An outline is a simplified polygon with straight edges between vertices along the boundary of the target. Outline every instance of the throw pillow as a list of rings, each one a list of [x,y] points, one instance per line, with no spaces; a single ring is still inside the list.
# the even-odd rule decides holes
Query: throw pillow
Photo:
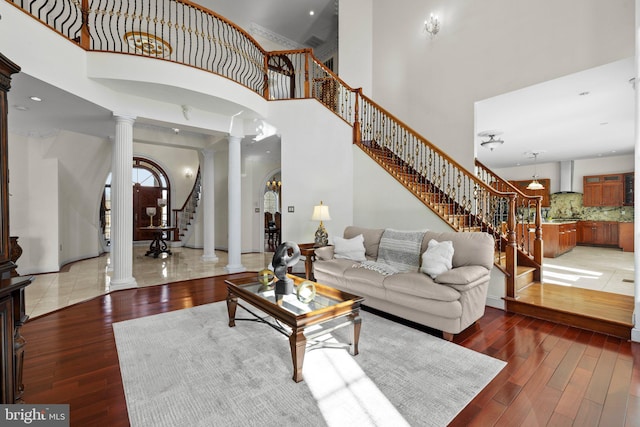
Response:
[[[334,257],[352,260],[361,262],[366,260],[365,254],[364,239],[363,235],[360,234],[350,239],[346,239],[341,237],[334,237]]]
[[[428,244],[427,250],[422,254],[422,260],[421,271],[426,274],[434,278],[440,274],[451,269],[454,250],[452,241],[447,241],[439,242],[433,239],[431,239]]]

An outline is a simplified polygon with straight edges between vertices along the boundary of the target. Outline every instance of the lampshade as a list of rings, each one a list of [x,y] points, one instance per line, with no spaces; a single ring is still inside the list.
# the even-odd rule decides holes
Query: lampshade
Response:
[[[529,190],[543,190],[544,188],[544,186],[535,179],[533,179],[533,181],[527,185],[529,186],[525,187]]]
[[[317,221],[324,221],[331,220],[331,219],[328,206],[322,204],[322,201],[320,205],[318,205],[314,206],[314,208],[312,216],[312,220]]]

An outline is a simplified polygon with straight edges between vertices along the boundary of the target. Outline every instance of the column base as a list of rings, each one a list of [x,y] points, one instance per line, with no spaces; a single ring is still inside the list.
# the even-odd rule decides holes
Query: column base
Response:
[[[205,254],[203,254],[201,258],[204,262],[218,262],[219,260],[219,258],[214,254],[209,254],[211,255]]]
[[[137,283],[134,277],[118,280],[111,280],[110,283],[110,291],[129,289],[138,287]]]
[[[245,267],[241,264],[237,265],[229,265],[225,266],[225,270],[229,273],[236,273],[243,272],[247,271],[246,267]]]

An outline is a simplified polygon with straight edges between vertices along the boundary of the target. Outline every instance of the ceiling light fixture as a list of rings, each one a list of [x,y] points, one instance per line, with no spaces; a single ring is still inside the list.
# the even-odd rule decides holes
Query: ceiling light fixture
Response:
[[[440,28],[440,22],[437,15],[435,15],[431,13],[429,18],[428,19],[424,21],[424,31],[428,33],[432,38],[434,36],[439,32]]]
[[[500,146],[505,142],[501,139],[495,139],[495,137],[502,134],[502,132],[494,130],[489,131],[485,131],[478,133],[478,136],[483,137],[489,137],[489,140],[481,142],[481,146],[489,149],[492,151]]]
[[[315,12],[312,10],[310,10],[309,13],[310,16],[314,16]]]
[[[41,102],[42,100],[42,98],[35,96],[30,96],[29,99],[36,102]]]
[[[541,153],[537,152],[532,152],[529,154],[533,155],[534,159],[534,175],[532,176],[533,180],[532,181],[526,188],[529,190],[542,190],[545,188],[542,184],[538,182],[537,177],[538,179],[537,170],[537,156]]]

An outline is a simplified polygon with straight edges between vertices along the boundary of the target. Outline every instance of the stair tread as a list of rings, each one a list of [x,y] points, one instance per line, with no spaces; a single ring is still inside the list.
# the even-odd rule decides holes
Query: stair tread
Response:
[[[634,297],[587,289],[537,282],[520,292],[517,299],[519,303],[541,306],[561,312],[580,314],[587,317],[602,319],[628,326],[633,326],[632,318],[634,306]]]

